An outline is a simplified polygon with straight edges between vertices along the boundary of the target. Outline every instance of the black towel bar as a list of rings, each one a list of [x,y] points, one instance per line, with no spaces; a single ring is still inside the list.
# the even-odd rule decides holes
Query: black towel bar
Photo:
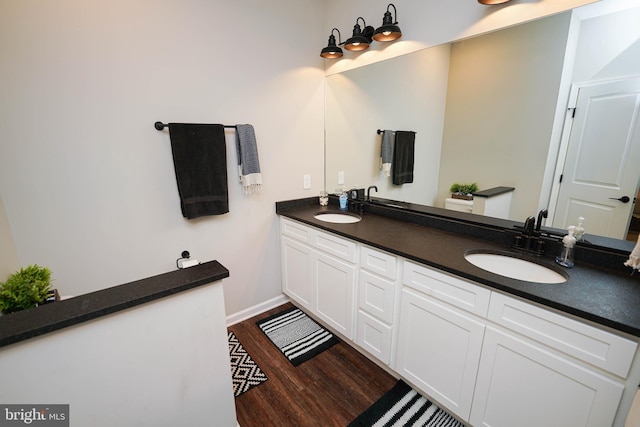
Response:
[[[154,125],[155,129],[159,131],[163,130],[164,128],[169,126],[169,123],[165,124],[159,121],[158,121],[154,123]],[[236,128],[236,125],[223,125],[225,129],[226,128]]]
[[[380,129],[378,129],[377,132],[377,134],[382,134],[384,131]],[[395,134],[395,131],[391,131],[394,132]],[[416,133],[415,131],[414,133]]]

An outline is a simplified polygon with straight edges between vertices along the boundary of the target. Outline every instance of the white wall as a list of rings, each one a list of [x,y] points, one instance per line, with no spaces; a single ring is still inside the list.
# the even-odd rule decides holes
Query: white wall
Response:
[[[402,38],[390,44],[374,42],[368,50],[359,53],[346,51],[344,57],[338,60],[326,60],[327,73],[331,74],[393,57],[413,51],[464,38],[560,12],[597,1],[598,0],[548,0],[526,1],[515,0],[501,5],[488,6],[479,4],[476,0],[408,0],[394,3],[398,11],[397,21],[403,33]],[[381,26],[383,16],[389,2],[381,0],[354,0],[346,2],[341,0],[326,0],[328,7],[325,24],[325,44],[318,48],[318,54],[325,45],[332,28],[337,27],[341,33],[343,41],[351,37],[356,18],[362,17],[367,24],[375,28]]]
[[[444,118],[450,51],[450,45],[444,45],[407,55],[327,77],[326,106],[325,119],[326,145],[325,168],[327,189],[331,192],[343,186],[338,184],[338,171],[345,172],[345,185],[347,189],[355,187],[361,188],[376,185],[380,194],[372,195],[403,201],[410,201],[433,205],[436,194]],[[393,185],[391,177],[385,177],[380,170],[380,150],[382,137],[376,133],[377,129],[415,131],[415,164],[421,166],[414,169],[414,182],[409,185]]]
[[[225,281],[226,310],[229,314],[280,295],[278,228],[274,211],[274,201],[316,195],[323,186],[323,64],[314,47],[322,37],[323,4],[315,0],[242,1],[160,0],[0,0],[0,94],[0,189],[21,266],[34,263],[50,267],[60,293],[77,295],[175,269],[175,261],[184,249],[202,261],[217,259],[230,270],[231,277]],[[264,184],[262,194],[245,196],[237,182],[234,131],[227,132],[230,214],[187,221],[181,215],[168,133],[156,131],[153,122],[252,123],[256,130]],[[302,191],[303,173],[312,175],[312,190]]]
[[[19,269],[19,264],[15,246],[2,200],[0,196],[0,282],[4,282],[10,274]]]
[[[222,282],[216,282],[25,341],[0,349],[0,402],[7,404],[70,404],[70,426],[110,427],[147,426],[236,427],[236,418],[224,310]]]
[[[565,13],[453,44],[447,98],[447,106],[439,180],[438,206],[444,206],[444,199],[450,195],[449,187],[455,182],[476,182],[481,190],[499,186],[514,187],[509,218],[520,222],[537,212],[554,120],[554,114],[562,75],[566,43],[572,13]]]
[[[361,14],[371,25],[380,25],[388,1],[288,0],[231,2],[219,0],[60,0],[45,2],[34,0],[0,0],[0,94],[0,189],[20,265],[36,263],[52,268],[55,286],[64,294],[80,294],[171,270],[182,249],[202,260],[217,259],[230,270],[232,276],[225,281],[226,309],[229,315],[280,295],[279,248],[274,201],[316,195],[323,186],[323,68],[331,64],[318,56],[333,26],[340,27],[345,39]],[[189,221],[181,217],[168,136],[152,127],[156,120],[165,122],[252,123],[256,129],[265,186],[262,195],[244,196],[230,167],[230,214]],[[404,39],[389,46],[375,46],[369,53],[349,54],[332,69],[337,71],[565,9],[594,0],[545,0],[488,7],[469,0],[409,0],[397,4]],[[228,165],[234,164],[233,132],[228,133]],[[302,174],[312,175],[312,190],[302,190]]]
[[[573,71],[573,82],[585,82],[595,80],[603,80],[638,75],[640,68],[640,6],[637,2],[633,8],[581,21]]]

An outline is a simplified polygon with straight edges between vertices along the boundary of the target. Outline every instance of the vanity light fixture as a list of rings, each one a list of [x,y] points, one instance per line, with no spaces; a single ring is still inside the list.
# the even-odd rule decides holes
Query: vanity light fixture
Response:
[[[501,4],[511,1],[509,0],[478,0],[479,3],[485,5],[494,5]]]
[[[321,57],[329,59],[334,58],[339,58],[343,56],[343,52],[341,48],[336,45],[336,40],[333,32],[337,30],[339,37],[339,44],[341,44],[341,34],[337,28],[333,28],[329,38],[327,47],[323,48],[320,55]]]
[[[396,8],[394,4],[389,4],[383,18],[382,26],[376,29],[373,34],[372,39],[380,42],[384,42],[393,41],[398,39],[402,36],[402,32],[398,26],[397,17],[397,12]],[[396,21],[395,23],[392,17],[389,9],[392,6],[394,10],[394,14]]]
[[[362,17],[358,17],[354,26],[352,37],[346,40],[345,45],[345,49],[352,51],[359,51],[366,50],[369,46],[372,40],[372,36],[374,31],[373,27],[367,26],[365,21]],[[362,19],[364,30],[361,28],[358,21]]]

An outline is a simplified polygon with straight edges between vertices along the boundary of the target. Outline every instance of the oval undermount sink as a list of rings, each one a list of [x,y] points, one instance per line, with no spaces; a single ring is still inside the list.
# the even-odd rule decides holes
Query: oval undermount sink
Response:
[[[349,223],[356,223],[361,221],[362,217],[354,214],[349,213],[335,212],[322,212],[315,215],[314,214],[314,218],[324,222],[335,223],[340,223],[344,224]]]
[[[495,274],[510,278],[529,282],[553,284],[562,283],[568,281],[568,275],[559,268],[555,269],[550,266],[546,266],[538,263],[520,258],[516,254],[494,251],[480,251],[472,250],[466,252],[464,256],[467,261],[480,268]]]

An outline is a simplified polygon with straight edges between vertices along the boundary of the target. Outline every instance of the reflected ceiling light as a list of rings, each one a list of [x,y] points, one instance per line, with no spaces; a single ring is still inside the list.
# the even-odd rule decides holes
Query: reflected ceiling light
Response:
[[[479,0],[477,1],[481,4],[488,5],[492,5],[501,4],[511,1],[509,0]]]
[[[323,48],[320,55],[321,57],[329,59],[335,58],[339,58],[343,56],[343,52],[341,48],[336,45],[336,40],[333,32],[337,30],[339,37],[339,42],[341,45],[341,34],[337,28],[333,28],[329,37],[327,47]]]
[[[371,42],[374,30],[372,26],[367,26],[365,21],[362,17],[358,17],[354,26],[353,33],[352,37],[348,39],[345,43],[345,49],[352,51],[360,51],[364,50],[368,48]],[[364,28],[364,32],[358,23],[359,20],[362,20]]]
[[[389,4],[383,18],[382,26],[376,29],[373,34],[372,39],[380,42],[384,42],[393,41],[398,39],[403,35],[400,29],[397,25],[397,13],[395,5]],[[391,16],[389,9],[392,6],[394,10],[394,14],[396,21],[395,23]]]

